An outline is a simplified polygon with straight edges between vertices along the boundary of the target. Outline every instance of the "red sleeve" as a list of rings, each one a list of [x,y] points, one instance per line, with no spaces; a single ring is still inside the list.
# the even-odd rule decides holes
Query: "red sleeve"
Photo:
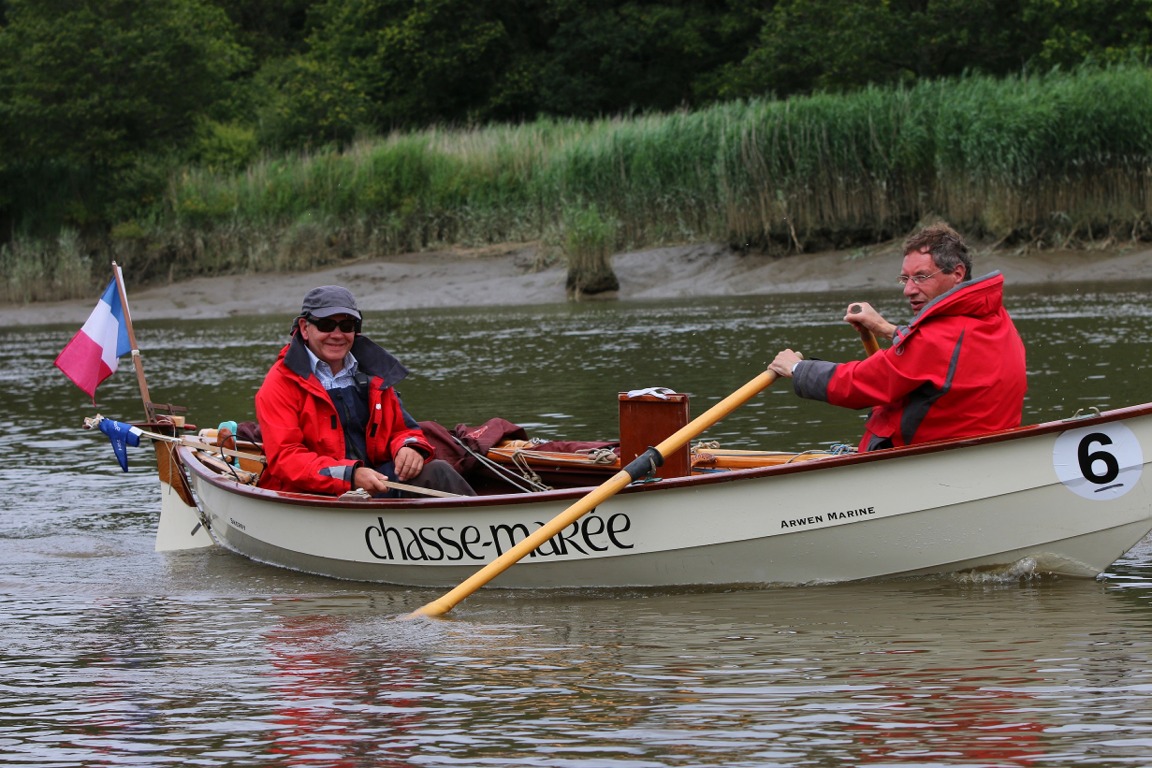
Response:
[[[838,365],[828,384],[827,401],[832,404],[857,409],[899,402],[927,382],[938,388],[943,387],[949,366],[949,358],[954,352],[956,338],[943,327],[951,324],[938,321],[927,336],[923,328],[898,346],[885,349],[864,359]]]
[[[276,370],[282,365],[278,362],[269,373],[255,397],[256,414],[268,463],[259,484],[269,489],[337,495],[350,490],[351,469],[358,462],[343,458],[343,432],[326,428],[329,418],[318,411],[315,394],[308,392],[303,385],[288,381],[289,374]],[[305,431],[303,424],[309,424],[309,429]]]

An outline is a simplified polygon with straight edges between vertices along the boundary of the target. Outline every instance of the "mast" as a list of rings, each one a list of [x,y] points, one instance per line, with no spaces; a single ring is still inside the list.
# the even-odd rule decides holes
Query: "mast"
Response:
[[[133,362],[136,372],[139,389],[143,402],[146,420],[150,425],[156,421],[154,409],[150,396],[144,372],[142,360],[136,339],[128,305],[121,267],[113,261],[112,266],[124,315]]]

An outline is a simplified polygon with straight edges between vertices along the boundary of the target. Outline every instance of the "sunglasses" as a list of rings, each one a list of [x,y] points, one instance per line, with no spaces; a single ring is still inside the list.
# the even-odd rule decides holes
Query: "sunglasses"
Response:
[[[358,321],[353,318],[348,318],[338,321],[332,318],[320,318],[308,316],[307,321],[323,333],[330,333],[337,329],[344,333],[352,333],[356,332],[358,325]]]

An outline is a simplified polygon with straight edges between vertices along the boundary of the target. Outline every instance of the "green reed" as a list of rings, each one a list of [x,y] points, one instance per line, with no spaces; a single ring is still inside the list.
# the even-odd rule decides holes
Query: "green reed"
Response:
[[[63,230],[55,240],[49,241],[18,237],[0,247],[0,271],[4,276],[3,290],[0,294],[0,300],[12,303],[24,303],[86,297],[92,296],[91,260],[78,233],[73,230]],[[103,274],[105,282],[111,274],[106,269]]]
[[[535,241],[564,248],[573,210],[592,207],[604,221],[614,222],[615,248],[640,248],[673,243],[712,241],[765,250],[798,251],[874,243],[901,236],[927,217],[944,217],[970,236],[1011,243],[1075,245],[1091,241],[1140,239],[1149,236],[1152,166],[1152,70],[1139,64],[996,80],[980,77],[789,99],[728,103],[697,111],[589,121],[543,120],[516,126],[445,128],[361,140],[349,148],[262,159],[240,173],[188,168],[172,178],[163,204],[113,229],[113,253],[142,280],[196,274],[313,268],[355,257],[373,257],[432,248]]]
[[[570,298],[578,299],[586,295],[599,294],[617,291],[620,284],[611,266],[611,256],[618,242],[618,222],[604,216],[595,204],[582,207],[574,207],[564,212],[565,243],[564,248],[568,263],[566,291]]]

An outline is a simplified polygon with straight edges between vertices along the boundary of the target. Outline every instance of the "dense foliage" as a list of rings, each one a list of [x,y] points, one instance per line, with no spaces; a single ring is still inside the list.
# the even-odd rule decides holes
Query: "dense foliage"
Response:
[[[146,239],[178,222],[217,229],[237,220],[237,209],[192,199],[185,181],[212,176],[216,185],[241,187],[246,174],[304,176],[320,165],[335,168],[332,185],[265,187],[261,209],[283,207],[293,226],[347,230],[352,219],[379,242],[430,242],[448,236],[487,238],[460,225],[463,220],[500,220],[492,210],[517,210],[518,221],[562,219],[579,198],[596,203],[637,238],[642,231],[668,231],[666,220],[639,221],[638,212],[682,206],[677,228],[715,234],[717,217],[701,208],[732,205],[698,183],[701,174],[753,175],[749,157],[717,163],[692,142],[731,137],[718,129],[704,137],[680,129],[756,108],[771,125],[777,113],[804,117],[808,139],[822,134],[835,162],[850,168],[840,199],[883,178],[906,189],[886,191],[878,213],[860,210],[845,231],[897,229],[915,210],[887,211],[904,200],[922,200],[935,175],[960,173],[1014,187],[1039,173],[1084,179],[1084,166],[1070,166],[1065,145],[1099,146],[1091,167],[1144,173],[1149,147],[1127,116],[1096,109],[1104,126],[1045,119],[1046,111],[1065,109],[1045,73],[1088,68],[1141,73],[1152,48],[1151,0],[544,0],[0,0],[0,238],[10,253],[24,241],[75,231],[90,249],[119,239]],[[595,167],[612,153],[631,158],[633,172],[623,184],[615,176],[594,195],[591,186],[556,197],[539,194],[540,180]],[[903,119],[900,112],[944,79],[956,83],[956,97],[989,99],[946,114],[955,130]],[[765,163],[816,179],[832,174],[825,155],[799,151],[791,133],[788,143],[757,147]],[[503,130],[519,130],[508,157],[436,148],[437,141],[491,140]],[[368,198],[347,191],[349,167],[359,180],[387,172],[393,178],[372,180]],[[620,209],[638,183],[660,187],[659,197]],[[1002,211],[1009,225],[984,228],[1013,231],[1038,219]],[[525,134],[541,134],[545,143],[531,151],[520,143]],[[420,236],[410,234],[414,210],[425,216]],[[743,126],[760,141],[775,129]],[[560,209],[529,215],[533,205],[560,205]],[[916,143],[915,132],[931,131],[934,141]],[[990,82],[1006,78],[1017,85],[998,90]],[[737,231],[776,233],[760,224]],[[487,229],[531,231],[504,223]],[[739,152],[729,143],[713,147],[717,152]],[[860,139],[867,130],[879,138],[870,145]],[[843,226],[831,219],[811,231]],[[196,258],[236,259],[198,252]],[[439,213],[429,219],[429,195]],[[1124,93],[1138,107],[1142,96]]]

